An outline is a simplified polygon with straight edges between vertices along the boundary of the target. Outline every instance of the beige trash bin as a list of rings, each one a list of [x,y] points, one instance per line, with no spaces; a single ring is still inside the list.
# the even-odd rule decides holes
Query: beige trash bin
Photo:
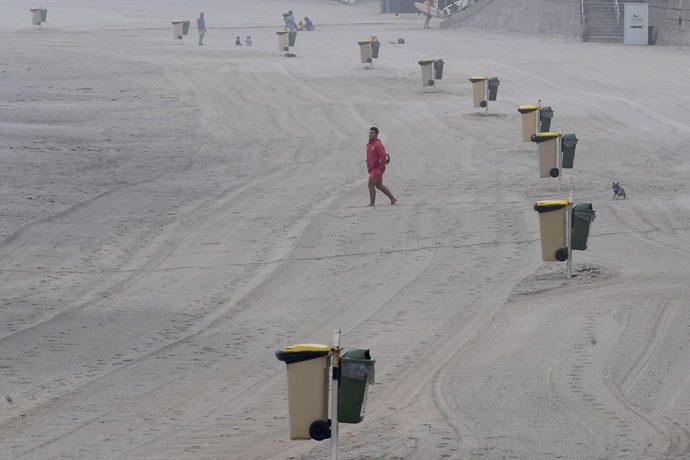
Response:
[[[486,107],[486,83],[489,77],[485,76],[475,76],[468,79],[472,82],[473,88],[473,107]]]
[[[542,261],[565,261],[568,257],[568,253],[566,239],[566,222],[567,212],[571,212],[572,202],[568,200],[548,200],[546,201],[540,201],[535,204],[534,208],[539,214],[541,244],[542,256]]]
[[[176,39],[182,40],[183,36],[183,22],[185,21],[172,21],[173,29],[173,38]]]
[[[288,46],[288,31],[286,30],[278,30],[280,31],[276,31],[276,33],[278,37],[278,47],[280,52],[284,52],[288,51],[289,47]]]
[[[543,133],[537,133],[532,136],[532,141],[538,143],[539,155],[539,173],[541,178],[553,177],[557,177],[560,175],[559,154],[559,149],[561,144],[560,140],[561,134],[557,132],[545,132]]]
[[[310,426],[317,421],[328,422],[328,408],[330,356],[334,349],[332,346],[315,344],[299,344],[286,347],[276,353],[277,358],[287,364],[288,399],[289,413],[290,438],[294,440],[311,439]]]
[[[42,21],[43,11],[42,9],[31,8],[30,10],[32,14],[32,25],[40,25]]]
[[[421,67],[421,77],[423,86],[434,86],[433,71],[433,60],[421,60],[417,62]]]
[[[522,114],[522,134],[523,142],[530,142],[532,137],[537,131],[537,123],[540,106],[536,105],[523,105],[518,107],[518,112]]]
[[[371,40],[367,40],[363,41],[357,41],[360,48],[361,63],[366,64],[372,62],[372,57]]]

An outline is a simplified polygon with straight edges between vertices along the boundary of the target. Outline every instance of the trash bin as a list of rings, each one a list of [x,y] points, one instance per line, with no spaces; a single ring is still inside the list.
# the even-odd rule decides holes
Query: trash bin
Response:
[[[497,77],[493,77],[488,80],[488,83],[489,101],[496,101],[497,97],[497,93],[500,82],[498,78]]]
[[[472,82],[473,88],[473,107],[486,107],[486,81],[489,78],[485,76],[475,76],[468,79]]]
[[[562,154],[562,168],[573,168],[576,147],[578,140],[575,134],[570,133],[562,136],[561,144]]]
[[[565,261],[568,257],[568,253],[566,241],[566,213],[571,209],[571,202],[568,200],[548,200],[537,202],[533,207],[539,214],[541,244],[542,256],[542,261]]]
[[[554,112],[550,106],[546,106],[541,108],[539,112],[539,132],[549,132],[550,130],[551,121]]]
[[[656,43],[657,37],[657,33],[655,29],[655,26],[649,24],[648,29],[648,45],[655,45]]]
[[[334,348],[328,345],[310,344],[299,344],[286,347],[276,353],[277,358],[287,364],[287,372],[290,439],[313,439],[322,440],[330,437],[330,430],[328,422],[329,366],[329,357]]]
[[[288,51],[288,34],[287,30],[278,30],[280,31],[276,31],[276,33],[278,37],[278,47],[280,52],[283,52]]]
[[[572,223],[571,246],[572,250],[586,250],[590,226],[591,222],[595,220],[595,212],[592,208],[592,204],[588,202],[583,202],[574,206],[572,212]]]
[[[518,107],[518,112],[522,114],[522,134],[523,142],[530,142],[532,137],[537,131],[537,112],[541,107],[537,105],[523,105]]]
[[[184,35],[188,35],[190,23],[190,21],[183,21],[182,26],[182,34]]]
[[[559,138],[562,134],[555,132],[540,132],[532,136],[531,140],[538,144],[539,154],[539,172],[541,178],[552,177],[558,177],[560,174],[558,163],[558,149],[560,146]]]
[[[365,64],[372,62],[372,48],[370,40],[365,40],[363,41],[358,41],[360,49],[360,53],[361,63]]]
[[[173,38],[176,39],[182,40],[183,36],[183,21],[172,21],[173,27]]]
[[[442,80],[443,74],[444,63],[443,59],[436,59],[433,64],[434,68],[434,79],[437,80]]]
[[[373,59],[377,59],[379,57],[380,43],[378,40],[372,40],[371,43],[371,51],[372,57]]]
[[[340,359],[340,384],[338,398],[338,421],[344,423],[358,423],[363,420],[367,396],[368,385],[374,384],[374,376],[375,360],[371,359],[370,353],[369,349],[357,348],[343,354]]]
[[[292,32],[288,32],[288,46],[290,47],[294,47],[295,45],[297,33],[298,32],[294,31]]]
[[[42,21],[43,11],[42,9],[31,8],[30,10],[32,14],[32,25],[40,25]]]
[[[433,73],[433,60],[421,60],[417,62],[421,67],[421,74],[422,82],[423,86],[434,86]]]

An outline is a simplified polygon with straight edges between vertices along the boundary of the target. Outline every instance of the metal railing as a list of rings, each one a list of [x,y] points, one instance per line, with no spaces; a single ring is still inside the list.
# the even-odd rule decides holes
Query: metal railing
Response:
[[[449,16],[441,21],[440,26],[442,28],[452,27],[453,25],[458,24],[466,20],[485,6],[494,0],[470,0],[469,5],[465,9],[458,12]]]
[[[614,0],[614,6],[617,24],[620,26],[620,20],[621,12],[619,2],[618,0]]]
[[[584,25],[585,23],[586,18],[585,9],[585,0],[581,0],[581,24]]]

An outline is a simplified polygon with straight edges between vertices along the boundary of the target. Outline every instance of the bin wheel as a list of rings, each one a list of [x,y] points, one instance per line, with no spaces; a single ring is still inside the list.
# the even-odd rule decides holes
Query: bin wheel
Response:
[[[433,79],[432,79],[428,81],[428,86],[434,86],[435,83]]]
[[[372,62],[372,58],[367,58],[367,63],[371,63]]]
[[[329,421],[318,420],[313,422],[312,422],[309,428],[309,433],[312,439],[319,441],[327,439],[331,437],[331,432],[330,425]]]
[[[487,107],[487,102],[488,101],[484,100],[480,102],[480,107],[484,108]]]
[[[560,172],[558,168],[554,168],[550,169],[549,173],[551,177],[555,178],[559,176]]]
[[[532,142],[536,142],[538,138],[536,134],[532,134],[534,135],[531,135],[530,139]]]
[[[568,252],[567,248],[561,248],[556,251],[555,256],[558,261],[566,261],[568,258]]]

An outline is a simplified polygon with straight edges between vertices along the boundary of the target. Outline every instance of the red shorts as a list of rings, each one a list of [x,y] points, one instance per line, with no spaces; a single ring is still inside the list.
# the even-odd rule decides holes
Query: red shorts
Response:
[[[373,169],[369,171],[369,179],[372,181],[376,182],[382,179],[382,178],[384,171],[382,171],[377,168],[373,168]]]

